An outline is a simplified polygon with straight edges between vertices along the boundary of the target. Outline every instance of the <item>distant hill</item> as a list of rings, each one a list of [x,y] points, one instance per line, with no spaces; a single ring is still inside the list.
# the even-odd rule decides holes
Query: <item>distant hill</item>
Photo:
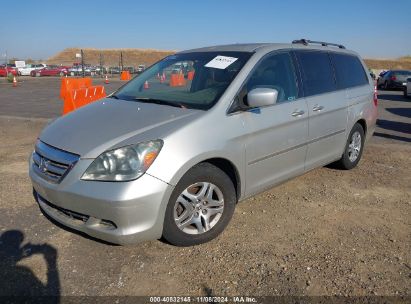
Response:
[[[401,57],[397,59],[364,59],[364,60],[366,64],[369,68],[378,70],[379,69],[386,69],[384,70],[393,69],[402,69],[411,70],[411,56],[404,56],[406,57]]]
[[[83,48],[85,64],[99,65],[100,57],[102,53],[103,63],[104,66],[119,66],[120,51],[123,53],[123,62],[124,66],[132,66],[136,67],[140,64],[150,65],[159,60],[167,56],[176,52],[171,50],[139,49],[105,49]],[[364,59],[369,68],[377,70],[386,69],[407,69],[411,70],[411,56],[407,56],[396,59]],[[80,48],[67,48],[47,60],[47,64],[57,64],[70,65],[80,60],[76,57],[76,53],[80,53]]]
[[[172,51],[149,49],[105,49],[83,48],[84,60],[85,64],[99,65],[100,59],[100,54],[102,55],[103,65],[106,66],[119,66],[120,52],[122,52],[124,66],[137,66],[140,64],[150,65],[159,60],[171,54],[173,54],[177,51]],[[47,64],[56,64],[71,65],[75,62],[79,62],[81,58],[76,58],[76,53],[80,53],[80,48],[67,48],[47,60]]]

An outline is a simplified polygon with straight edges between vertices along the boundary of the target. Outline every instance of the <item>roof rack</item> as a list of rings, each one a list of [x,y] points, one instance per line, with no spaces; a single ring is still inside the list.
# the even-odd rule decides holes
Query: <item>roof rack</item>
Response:
[[[300,39],[298,40],[294,40],[293,39],[292,44],[301,44],[305,45],[312,44],[320,44],[323,46],[333,46],[337,47],[341,49],[345,49],[345,47],[344,45],[332,43],[319,41],[315,41],[304,39]]]

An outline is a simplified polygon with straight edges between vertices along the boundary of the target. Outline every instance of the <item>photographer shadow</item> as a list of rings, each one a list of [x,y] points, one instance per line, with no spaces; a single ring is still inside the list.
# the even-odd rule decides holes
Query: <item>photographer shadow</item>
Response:
[[[41,244],[37,245],[28,243],[23,246],[24,234],[18,230],[10,230],[3,233],[0,237],[0,267],[2,274],[0,281],[0,297],[8,297],[12,298],[17,297],[41,297],[48,303],[59,303],[60,289],[60,283],[57,265],[57,251],[53,246],[46,244]],[[19,261],[34,255],[42,255],[47,265],[47,283],[45,284],[39,280],[30,268],[22,265],[18,265]]]

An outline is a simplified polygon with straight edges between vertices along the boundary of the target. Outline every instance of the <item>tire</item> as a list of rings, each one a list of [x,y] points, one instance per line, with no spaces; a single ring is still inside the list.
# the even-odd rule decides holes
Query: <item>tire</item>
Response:
[[[364,141],[365,137],[363,127],[357,122],[353,127],[348,137],[344,152],[340,160],[335,163],[340,169],[347,170],[354,169],[352,168],[356,167],[361,158],[363,151],[364,145]],[[360,143],[359,150],[354,149],[355,143]],[[355,156],[356,152],[353,152],[353,149],[358,151],[356,157]],[[360,136],[359,141],[358,140],[358,135]]]
[[[65,73],[64,75],[64,72],[60,72],[59,75],[60,77],[64,77]]]
[[[200,163],[192,168],[184,175],[175,188],[171,196],[166,209],[163,230],[163,237],[170,243],[177,246],[191,246],[207,242],[215,238],[225,229],[232,217],[237,200],[236,193],[233,183],[226,173],[214,165],[207,163]],[[212,191],[211,196],[211,200],[208,194]],[[203,191],[206,195],[200,196]],[[176,223],[179,222],[181,229]]]

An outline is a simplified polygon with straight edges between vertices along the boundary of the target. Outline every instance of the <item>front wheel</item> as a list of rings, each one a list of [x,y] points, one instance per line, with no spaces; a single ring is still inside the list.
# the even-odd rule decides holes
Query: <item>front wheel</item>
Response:
[[[172,244],[179,246],[189,246],[204,243],[213,239],[219,235],[227,226],[233,214],[237,200],[234,186],[227,174],[217,167],[208,163],[201,163],[190,169],[183,177],[174,189],[167,207],[165,215],[163,231],[163,237]]]
[[[343,155],[339,161],[337,161],[337,165],[342,169],[349,170],[356,167],[361,158],[363,150],[364,144],[364,139],[365,137],[363,127],[357,122],[352,129],[348,138]]]

